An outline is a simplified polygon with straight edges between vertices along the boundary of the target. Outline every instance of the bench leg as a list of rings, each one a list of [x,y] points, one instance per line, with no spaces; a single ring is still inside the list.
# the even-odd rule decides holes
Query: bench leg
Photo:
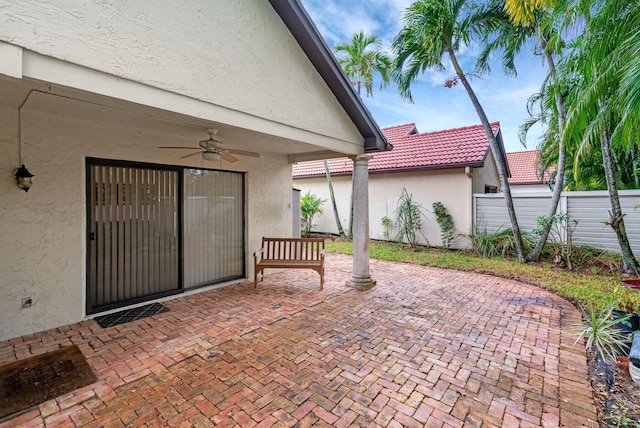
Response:
[[[322,267],[318,272],[320,275],[320,290],[323,290],[324,276],[324,267]]]
[[[254,288],[257,288],[257,282],[259,281],[263,281],[264,279],[264,268],[259,268],[261,269],[255,269],[254,272]]]

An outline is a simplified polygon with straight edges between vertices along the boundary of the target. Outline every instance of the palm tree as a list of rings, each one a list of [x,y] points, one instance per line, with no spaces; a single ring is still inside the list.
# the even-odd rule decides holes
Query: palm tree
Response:
[[[509,23],[502,22],[494,28],[485,28],[485,37],[497,34],[494,40],[488,42],[480,56],[480,65],[485,66],[492,50],[503,49],[503,62],[505,70],[510,71],[509,66],[513,67],[514,56],[528,39],[533,37],[539,46],[539,50],[544,57],[549,68],[549,73],[541,91],[546,96],[550,95],[555,105],[549,108],[555,110],[555,123],[557,130],[553,134],[557,136],[564,128],[566,113],[565,105],[560,85],[557,81],[555,55],[560,53],[562,44],[559,37],[559,33],[554,26],[555,22],[551,13],[551,8],[556,5],[557,0],[506,0],[503,6],[501,1],[493,1],[491,6],[503,8],[509,18]],[[555,182],[548,212],[547,219],[551,219],[557,210],[564,185],[566,162],[566,145],[561,137],[546,141],[555,143],[557,152]],[[526,257],[526,261],[538,261],[549,235],[552,222],[547,221],[542,228],[537,243],[530,254]],[[526,134],[524,131],[522,141],[524,145]]]
[[[504,0],[504,11],[509,15],[513,23],[517,25],[530,26],[537,20],[536,14],[537,16],[541,10],[551,10],[556,4],[556,0]]]
[[[404,27],[393,41],[393,48],[396,55],[394,74],[401,96],[412,102],[411,85],[419,75],[427,69],[444,70],[443,57],[448,57],[456,74],[456,79],[462,83],[478,115],[490,144],[491,151],[495,160],[515,240],[518,257],[524,260],[524,249],[508,181],[505,162],[501,148],[492,130],[488,119],[457,58],[457,53],[470,42],[475,32],[479,30],[479,26],[491,22],[492,11],[483,6],[467,5],[467,0],[418,0],[406,9],[403,19]]]
[[[600,147],[604,172],[610,199],[611,207],[609,223],[615,232],[621,249],[624,270],[637,273],[640,268],[629,245],[618,195],[618,181],[614,153],[616,148],[626,148],[628,152],[636,153],[638,124],[640,120],[640,67],[636,58],[640,50],[640,35],[637,30],[640,25],[640,3],[626,0],[596,0],[590,3],[592,13],[588,18],[586,31],[576,39],[574,51],[564,64],[567,73],[577,81],[568,115],[563,140],[577,142],[576,159],[594,147]],[[572,0],[579,3],[585,0]]]
[[[366,35],[363,30],[354,34],[350,42],[334,46],[334,50],[338,53],[338,60],[348,77],[352,79],[352,84],[356,87],[358,95],[361,96],[361,89],[364,84],[367,96],[372,96],[373,90],[374,72],[378,73],[382,79],[381,88],[389,84],[392,61],[390,57],[381,50],[381,43],[376,35]],[[329,170],[325,161],[325,171],[329,182],[331,199],[334,209],[338,230],[342,229],[338,215],[331,182]],[[348,232],[348,236],[351,240],[353,227],[353,186],[352,188],[350,206],[350,211]]]
[[[381,43],[376,35],[366,35],[363,30],[358,33],[354,34],[350,42],[334,46],[334,50],[338,53],[338,60],[347,75],[352,81],[357,90],[358,95],[361,95],[361,88],[364,84],[367,96],[371,96],[373,92],[374,71],[378,73],[382,79],[381,88],[389,83],[389,75],[392,63],[391,58],[381,50]]]
[[[628,64],[637,64],[630,52],[640,52],[640,39],[636,38],[636,50],[629,49],[630,36],[639,25],[637,4],[634,12],[632,4],[627,1],[555,0],[555,8],[552,14],[559,29],[575,25],[575,16],[580,17],[578,26],[581,34],[572,41],[570,53],[560,60],[552,82],[549,78],[539,94],[534,95],[532,100],[539,103],[541,113],[532,119],[526,126],[538,119],[547,120],[550,126],[540,146],[542,167],[546,169],[553,166],[558,159],[557,146],[564,145],[569,155],[567,159],[572,165],[566,175],[566,188],[584,190],[608,188],[610,194],[611,206],[610,224],[616,233],[623,254],[625,270],[636,271],[637,265],[628,245],[618,197],[618,187],[637,187],[634,173],[638,160],[635,135],[640,118],[638,114],[638,105],[628,104],[633,99],[626,97],[637,85],[625,85],[623,74],[634,68]],[[562,93],[566,107],[565,124],[563,128],[558,126],[560,116],[554,105],[549,102],[554,93]]]
[[[578,155],[577,151],[580,147],[579,142],[573,141],[567,144],[567,164],[563,190],[572,191],[584,191],[607,190],[607,185],[601,147],[597,145],[583,146]],[[616,181],[620,189],[640,189],[640,178],[637,173],[639,157],[634,147],[629,148],[621,147],[612,147]],[[545,138],[538,147],[539,151],[539,161],[538,168],[540,176],[549,173],[552,182],[555,178],[555,168],[558,156],[556,140],[549,140]]]
[[[547,131],[541,149],[543,164],[547,168],[554,159],[558,168],[556,179],[563,180],[565,176],[566,151],[570,150],[573,167],[568,175],[572,186],[596,186],[604,181],[609,192],[611,204],[610,223],[616,233],[624,260],[623,269],[637,273],[638,264],[631,251],[627,238],[617,190],[621,184],[629,183],[627,167],[621,171],[619,167],[625,158],[634,166],[638,163],[636,141],[637,125],[640,121],[640,63],[636,60],[640,52],[640,7],[638,2],[623,0],[505,0],[505,9],[516,24],[535,27],[550,69],[550,74],[538,97],[542,107],[542,116],[533,119],[548,119],[556,128]],[[564,29],[572,27],[575,35],[576,22],[583,31],[572,43],[570,54],[562,59],[559,67],[555,66],[552,54],[562,45],[558,36]],[[536,250],[541,251],[544,244],[542,237],[529,259],[534,259]],[[564,187],[556,182],[554,199]],[[598,166],[594,161],[597,151],[601,158]],[[556,211],[552,201],[550,214]],[[555,97],[555,106],[548,101]],[[538,26],[538,21],[547,25]]]

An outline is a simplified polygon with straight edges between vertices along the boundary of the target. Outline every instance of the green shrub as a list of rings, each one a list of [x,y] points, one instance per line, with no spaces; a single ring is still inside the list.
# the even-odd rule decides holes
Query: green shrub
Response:
[[[392,220],[386,215],[382,217],[381,222],[383,229],[383,239],[388,240],[390,236],[390,231],[393,225],[393,224]]]
[[[599,273],[616,274],[620,267],[622,260],[621,255],[609,251],[587,246],[574,246],[572,252],[571,257],[572,263],[576,269],[595,271]]]
[[[415,247],[419,245],[419,235],[426,239],[422,231],[422,206],[412,200],[412,195],[407,192],[406,188],[403,188],[401,195],[399,197],[396,211],[395,228],[397,231],[394,239],[399,242],[407,242],[411,247]]]
[[[441,202],[437,201],[432,204],[437,223],[439,224],[441,232],[441,237],[442,245],[445,249],[449,249],[454,239],[454,225],[452,216],[449,214],[444,206]]]
[[[595,350],[598,358],[602,359],[607,356],[615,360],[616,357],[624,347],[628,339],[627,334],[617,328],[616,324],[624,322],[630,318],[631,314],[625,316],[616,320],[613,316],[614,306],[610,306],[604,309],[596,310],[591,305],[588,311],[583,310],[585,320],[581,328],[573,331],[578,335],[576,343],[581,339],[586,339],[586,344],[587,348]]]
[[[302,225],[306,235],[310,237],[311,230],[314,226],[313,221],[316,216],[322,214],[323,210],[322,206],[326,201],[326,199],[322,199],[313,194],[312,195],[309,190],[306,194],[301,197],[300,205]]]
[[[554,252],[554,262],[558,263],[562,262],[569,270],[573,269],[572,257],[573,245],[572,237],[578,223],[576,219],[571,219],[568,213],[561,212],[549,217],[543,215],[537,217],[537,226],[531,233],[541,235],[544,229],[549,228],[549,237],[553,245],[550,246],[552,254]]]
[[[484,257],[507,256],[516,256],[517,254],[514,235],[511,229],[501,228],[493,232],[488,231],[486,225],[482,226],[476,225],[472,231],[467,235],[471,241],[472,249],[473,252]],[[535,243],[530,234],[522,233],[523,244],[525,252],[529,252]]]

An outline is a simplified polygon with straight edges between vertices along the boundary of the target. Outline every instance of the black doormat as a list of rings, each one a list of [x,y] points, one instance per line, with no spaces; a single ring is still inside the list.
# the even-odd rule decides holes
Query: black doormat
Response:
[[[0,366],[0,422],[7,416],[31,407],[97,381],[96,376],[77,346],[73,345],[40,355],[17,361]]]
[[[104,328],[111,327],[117,325],[122,324],[169,311],[169,309],[159,303],[152,303],[152,304],[125,310],[110,314],[94,318],[99,325]]]

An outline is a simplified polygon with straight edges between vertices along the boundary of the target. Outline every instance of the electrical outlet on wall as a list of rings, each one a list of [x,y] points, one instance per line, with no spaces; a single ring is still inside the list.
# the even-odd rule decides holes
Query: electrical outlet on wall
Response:
[[[31,297],[25,297],[23,298],[22,299],[22,308],[29,308],[32,306],[33,302]]]

